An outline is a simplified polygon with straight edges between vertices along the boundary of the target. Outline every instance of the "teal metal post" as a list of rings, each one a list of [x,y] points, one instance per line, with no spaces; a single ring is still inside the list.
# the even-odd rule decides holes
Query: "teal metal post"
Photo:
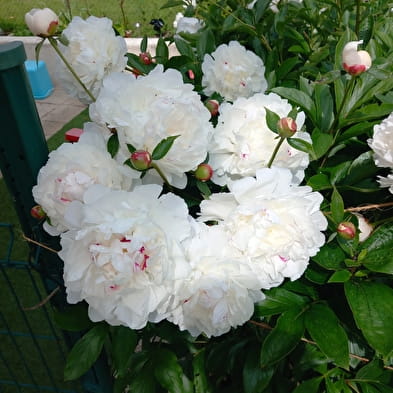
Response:
[[[38,223],[30,216],[30,210],[35,204],[31,191],[36,182],[38,172],[48,159],[48,149],[38,113],[24,66],[26,55],[23,43],[17,41],[0,45],[0,117],[1,121],[0,134],[0,168],[5,181],[12,196],[23,231],[28,237],[32,236],[33,228]]]
[[[28,236],[55,249],[59,249],[59,241],[45,233],[37,222],[30,214],[31,208],[36,204],[32,196],[32,188],[36,183],[37,176],[40,169],[46,162],[48,157],[48,148],[24,65],[26,58],[25,50],[22,42],[14,42],[0,45],[0,117],[1,121],[0,134],[0,168],[4,179],[10,192],[24,233]],[[50,292],[59,285],[63,288],[62,276],[63,264],[57,254],[40,247],[32,247],[36,252],[36,260],[47,291]],[[86,392],[99,393],[110,393],[112,389],[112,383],[106,358],[102,355],[95,365],[83,378],[83,385]],[[64,292],[60,291],[51,299],[56,308],[61,308],[66,305]],[[80,336],[65,333],[65,338],[72,343]]]

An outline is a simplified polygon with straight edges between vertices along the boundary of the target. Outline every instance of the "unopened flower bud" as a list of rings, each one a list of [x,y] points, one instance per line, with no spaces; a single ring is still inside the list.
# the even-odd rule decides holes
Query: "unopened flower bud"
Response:
[[[363,42],[362,40],[360,41],[353,41],[349,42],[345,45],[343,49],[342,56],[343,68],[351,75],[355,76],[360,74],[368,70],[371,66],[372,60],[368,52],[363,50],[358,51],[357,46]]]
[[[277,124],[278,133],[281,137],[285,138],[289,138],[293,136],[296,132],[297,130],[297,126],[296,121],[289,117],[285,117],[280,119]]]
[[[211,166],[207,164],[200,164],[195,172],[195,177],[199,180],[203,182],[210,180],[213,174],[213,170]]]
[[[32,217],[38,220],[41,220],[45,218],[46,216],[46,214],[40,205],[36,205],[32,207],[30,213]]]
[[[353,239],[356,235],[356,229],[355,225],[351,222],[342,222],[338,225],[337,229],[337,233],[343,238],[347,240],[349,240]]]
[[[54,35],[57,29],[59,21],[57,16],[55,12],[48,8],[42,9],[33,9],[25,14],[25,21],[28,27],[33,34],[37,36],[44,37],[48,37]]]
[[[195,75],[193,71],[194,70],[189,69],[187,73],[188,73],[188,75],[189,79],[193,80],[195,79]]]
[[[150,153],[146,151],[140,150],[135,150],[131,155],[130,160],[132,165],[136,170],[143,171],[149,169],[151,165],[152,161],[152,159]]]
[[[209,100],[205,102],[205,105],[210,112],[212,116],[216,116],[218,114],[219,110],[219,102],[216,100]]]
[[[152,62],[152,57],[150,53],[148,52],[143,52],[139,54],[139,57],[143,64],[144,63],[146,65],[150,65]]]

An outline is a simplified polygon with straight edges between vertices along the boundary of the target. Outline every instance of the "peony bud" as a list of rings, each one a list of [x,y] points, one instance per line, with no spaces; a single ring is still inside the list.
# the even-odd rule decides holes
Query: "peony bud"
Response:
[[[130,160],[132,164],[132,165],[136,170],[143,171],[149,169],[151,165],[152,161],[152,159],[150,153],[146,151],[140,150],[135,150],[131,155]]]
[[[205,105],[210,112],[212,116],[216,116],[218,114],[219,110],[219,102],[216,100],[209,100],[205,102]]]
[[[213,174],[213,170],[211,166],[207,164],[200,164],[195,172],[195,177],[199,180],[203,182],[210,180]]]
[[[195,79],[195,75],[193,71],[194,70],[189,69],[187,73],[188,73],[188,75],[189,79],[193,80]]]
[[[297,126],[296,121],[289,117],[285,117],[280,119],[277,124],[278,133],[281,137],[286,138],[292,137],[296,132],[297,130]]]
[[[36,205],[31,208],[30,213],[32,217],[38,220],[41,220],[45,218],[46,216],[46,214],[40,205]]]
[[[343,68],[351,75],[355,76],[360,74],[367,70],[371,67],[372,60],[368,52],[363,50],[357,52],[357,46],[363,42],[362,40],[360,41],[353,41],[349,42],[345,45],[343,50],[342,55]]]
[[[57,16],[55,12],[48,8],[42,9],[33,9],[29,12],[25,14],[25,21],[28,27],[33,34],[42,37],[48,37],[54,35],[57,29],[59,21]]]
[[[150,65],[152,62],[152,57],[150,53],[148,52],[143,52],[139,54],[139,57],[143,64],[144,63],[146,65]]]
[[[351,222],[342,222],[338,225],[337,229],[337,233],[343,238],[347,240],[349,240],[353,239],[356,235],[356,229],[355,225]]]

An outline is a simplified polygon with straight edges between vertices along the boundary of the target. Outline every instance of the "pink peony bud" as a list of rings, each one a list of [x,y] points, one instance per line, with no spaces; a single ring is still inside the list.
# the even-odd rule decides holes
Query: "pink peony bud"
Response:
[[[139,57],[143,64],[148,65],[152,63],[152,57],[149,52],[143,52],[139,54]]]
[[[293,136],[296,132],[297,130],[297,126],[296,121],[289,117],[285,117],[280,119],[277,124],[278,132],[279,135],[284,138],[288,138]]]
[[[189,69],[187,73],[188,73],[188,75],[189,79],[193,80],[195,79],[195,75],[193,71],[194,70]]]
[[[130,160],[132,164],[132,165],[136,170],[143,171],[149,169],[151,165],[152,161],[152,159],[150,153],[146,151],[140,150],[135,150],[131,155]]]
[[[195,172],[195,177],[199,180],[203,182],[210,180],[213,174],[213,170],[211,166],[207,164],[200,164]]]
[[[25,14],[25,21],[28,27],[33,34],[42,37],[48,37],[54,35],[57,29],[59,21],[57,16],[55,12],[48,8],[42,9],[33,9]]]
[[[216,116],[218,114],[219,110],[219,102],[216,100],[209,100],[205,102],[205,105],[210,112],[212,116]]]
[[[46,216],[46,214],[40,205],[36,205],[31,208],[30,213],[32,217],[38,220],[41,220],[45,218]]]
[[[337,229],[337,233],[343,238],[347,240],[349,240],[353,239],[356,235],[356,229],[355,225],[351,222],[342,222],[338,225]]]
[[[362,39],[361,41],[353,41],[349,42],[345,45],[343,49],[342,56],[343,68],[351,75],[355,76],[360,74],[368,70],[371,66],[372,60],[368,52],[363,50],[359,51],[358,52],[357,48],[359,44],[363,43]]]

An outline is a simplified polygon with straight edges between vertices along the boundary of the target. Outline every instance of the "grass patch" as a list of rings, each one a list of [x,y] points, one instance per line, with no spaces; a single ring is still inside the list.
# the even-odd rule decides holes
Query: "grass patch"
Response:
[[[161,0],[123,0],[124,16],[120,7],[121,0],[69,0],[72,16],[80,16],[84,18],[90,15],[94,15],[98,17],[106,16],[112,20],[115,26],[121,33],[126,30],[130,31],[131,37],[154,36],[155,32],[149,22],[155,18],[162,18],[165,23],[163,31],[173,32],[173,28],[172,24],[176,15],[182,8],[178,7],[160,10],[160,8],[165,2]],[[43,8],[48,7],[52,9],[61,16],[61,19],[64,23],[69,15],[65,0],[0,0],[0,28],[7,34],[22,35],[30,35],[24,21],[24,15],[33,8]]]

